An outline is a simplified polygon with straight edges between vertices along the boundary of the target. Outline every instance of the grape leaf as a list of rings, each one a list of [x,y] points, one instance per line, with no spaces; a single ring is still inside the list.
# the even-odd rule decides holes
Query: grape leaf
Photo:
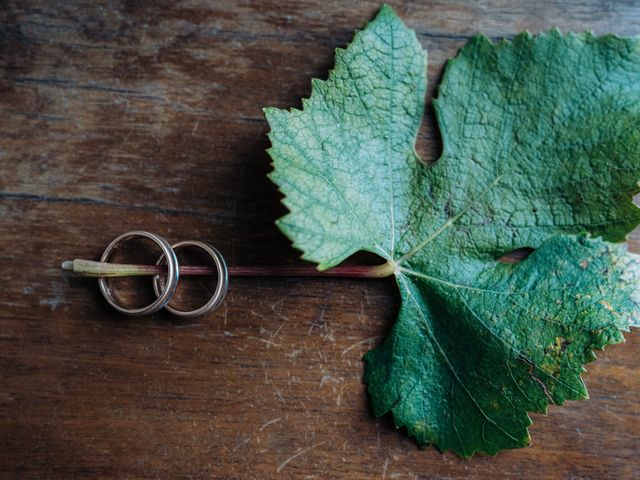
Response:
[[[414,33],[386,5],[346,48],[336,50],[335,68],[325,81],[313,79],[311,98],[303,100],[303,110],[266,108],[274,169],[270,176],[279,187],[290,212],[276,223],[308,260],[318,263],[321,270],[333,267],[357,251],[370,251],[386,259],[396,278],[401,298],[400,314],[387,339],[366,355],[365,378],[376,416],[392,411],[397,427],[405,426],[421,447],[432,444],[465,457],[529,445],[530,412],[546,412],[548,404],[588,397],[581,375],[584,364],[596,358],[592,350],[623,341],[622,332],[639,324],[640,261],[621,243],[640,220],[640,210],[631,203],[640,177],[640,40],[588,34],[561,34],[557,29],[535,36],[525,33],[495,44],[482,35],[472,38],[448,64],[433,105],[444,144],[441,157],[429,167],[420,161],[413,147],[423,114],[426,85],[426,56]],[[497,261],[508,252],[524,247],[535,249],[529,257],[515,265]]]

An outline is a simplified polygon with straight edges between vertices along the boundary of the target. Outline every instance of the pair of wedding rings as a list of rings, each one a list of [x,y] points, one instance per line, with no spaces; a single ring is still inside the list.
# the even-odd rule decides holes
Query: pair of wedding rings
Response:
[[[156,234],[144,231],[131,231],[116,238],[106,247],[99,262],[108,262],[115,252],[126,242],[135,238],[145,238],[156,244],[162,252],[155,265],[167,265],[166,279],[162,280],[161,275],[153,275],[153,288],[157,299],[148,305],[140,308],[128,308],[118,303],[106,277],[99,278],[99,286],[102,294],[108,303],[119,312],[129,315],[137,316],[153,314],[163,308],[178,316],[185,317],[193,317],[201,315],[217,308],[223,300],[228,288],[228,270],[223,257],[214,247],[204,242],[190,240],[178,242],[172,245],[164,238]],[[180,270],[176,251],[186,247],[190,247],[202,250],[212,258],[217,272],[217,283],[212,297],[202,306],[194,310],[186,311],[171,307],[169,303],[178,285]]]

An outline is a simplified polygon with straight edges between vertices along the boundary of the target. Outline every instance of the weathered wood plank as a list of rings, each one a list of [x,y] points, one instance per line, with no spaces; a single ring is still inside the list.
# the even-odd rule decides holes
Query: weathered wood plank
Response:
[[[372,419],[363,385],[361,356],[390,329],[398,304],[393,282],[322,279],[236,280],[223,309],[186,323],[163,314],[145,320],[115,316],[100,297],[95,282],[61,275],[59,261],[73,257],[96,258],[112,238],[129,229],[151,229],[175,241],[185,238],[210,240],[235,264],[299,263],[298,255],[272,224],[284,211],[276,191],[266,177],[269,167],[262,106],[296,106],[310,91],[310,78],[326,76],[336,46],[343,46],[378,8],[377,2],[232,2],[57,2],[29,0],[0,6],[0,107],[3,119],[0,130],[0,473],[3,478],[278,478],[464,478],[632,478],[640,475],[637,459],[640,426],[638,333],[629,335],[627,343],[604,351],[585,376],[592,400],[572,403],[535,418],[532,447],[466,461],[433,450],[419,451],[403,432],[396,432],[389,418]],[[640,33],[640,5],[636,2],[516,2],[392,2],[429,52],[429,87],[432,94],[445,62],[478,30],[495,39],[558,26],[564,31],[590,29],[627,35]],[[429,111],[417,142],[424,159],[436,160],[441,146]],[[640,251],[638,234],[632,236],[632,249]]]

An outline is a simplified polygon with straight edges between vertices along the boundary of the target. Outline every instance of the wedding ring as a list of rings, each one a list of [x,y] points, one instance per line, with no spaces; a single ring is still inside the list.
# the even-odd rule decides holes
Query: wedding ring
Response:
[[[116,250],[127,241],[137,237],[145,238],[155,243],[162,250],[162,257],[168,265],[167,278],[163,289],[156,289],[156,280],[159,276],[154,276],[154,287],[157,297],[155,301],[145,307],[139,308],[126,308],[119,304],[115,299],[106,277],[100,277],[98,281],[101,292],[107,302],[114,308],[120,312],[128,315],[137,316],[146,315],[154,313],[161,309],[166,305],[177,288],[179,276],[179,267],[177,258],[169,242],[159,235],[144,231],[132,231],[124,234],[113,240],[106,248],[101,257],[100,262],[108,262],[111,257]]]
[[[186,311],[176,309],[172,307],[167,303],[164,307],[172,313],[178,316],[185,317],[194,317],[208,312],[217,308],[223,300],[226,294],[228,287],[228,272],[226,264],[220,252],[212,246],[204,242],[187,240],[172,244],[171,248],[174,252],[185,247],[196,247],[206,252],[214,261],[217,271],[217,285],[211,298],[202,306],[194,310]],[[153,279],[153,287],[156,295],[160,296],[164,290],[160,288],[161,281],[160,276],[156,275]],[[166,253],[164,251],[155,264],[160,265],[166,263]]]

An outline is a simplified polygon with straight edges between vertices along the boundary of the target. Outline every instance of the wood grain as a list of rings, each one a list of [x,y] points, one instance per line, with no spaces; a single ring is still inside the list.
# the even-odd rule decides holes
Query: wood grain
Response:
[[[153,230],[172,240],[207,239],[220,248],[233,265],[300,264],[299,255],[272,224],[285,211],[265,174],[270,170],[262,106],[299,106],[314,77],[324,77],[332,64],[334,47],[343,46],[380,6],[377,2],[308,1],[96,2],[31,0],[0,5],[0,109],[0,287],[0,477],[5,478],[564,478],[637,478],[640,423],[640,335],[630,333],[625,344],[606,349],[584,374],[592,399],[551,408],[548,416],[535,416],[532,447],[464,461],[433,449],[422,451],[386,418],[372,419],[362,381],[362,354],[387,334],[399,306],[393,281],[329,279],[237,279],[220,311],[187,323],[163,314],[144,319],[123,318],[110,310],[99,295],[96,282],[62,275],[59,262],[72,257],[95,259],[112,238],[132,228]],[[446,61],[478,30],[494,39],[549,29],[640,34],[639,2],[593,2],[582,0],[539,2],[518,1],[391,2],[429,52],[430,95]],[[418,151],[428,160],[437,159],[440,144],[430,108],[418,139]],[[640,251],[637,234],[633,235],[632,249]]]

